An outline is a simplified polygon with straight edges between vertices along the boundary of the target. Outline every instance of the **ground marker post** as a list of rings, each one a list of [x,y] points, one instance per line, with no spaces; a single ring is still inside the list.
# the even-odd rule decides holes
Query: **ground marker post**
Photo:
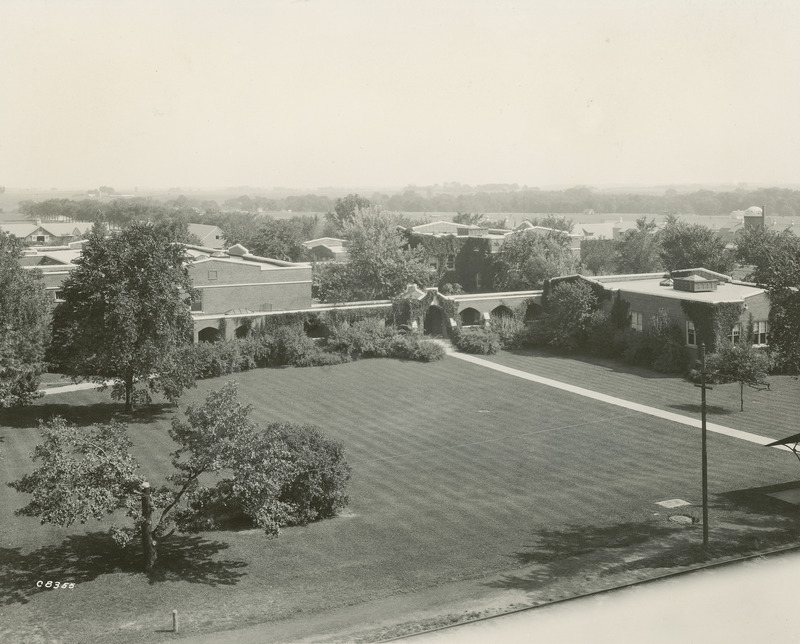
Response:
[[[172,614],[173,629],[173,633],[178,633],[178,618],[177,613],[178,615],[177,609],[173,609]]]

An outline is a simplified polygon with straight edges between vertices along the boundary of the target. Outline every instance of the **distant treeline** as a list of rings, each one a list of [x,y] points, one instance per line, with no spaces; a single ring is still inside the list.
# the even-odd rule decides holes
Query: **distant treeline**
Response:
[[[409,213],[439,212],[480,213],[580,213],[592,211],[596,213],[667,215],[671,214],[724,215],[753,206],[766,206],[768,215],[783,216],[797,216],[800,212],[800,191],[778,188],[751,190],[740,189],[732,192],[713,192],[706,189],[684,194],[668,189],[663,195],[627,193],[597,193],[583,186],[559,191],[546,191],[535,189],[506,190],[495,192],[434,193],[433,189],[424,189],[425,195],[411,189],[393,195],[378,193],[364,196],[373,204],[394,212]],[[334,211],[338,199],[323,195],[308,194],[275,199],[257,195],[244,195],[226,200],[221,204],[212,200],[198,200],[183,196],[167,201],[145,198],[68,200],[54,199],[38,202],[20,201],[20,212],[32,218],[62,216],[83,221],[105,221],[122,223],[160,209],[167,211],[211,215],[226,211],[255,212],[308,212],[325,213]]]

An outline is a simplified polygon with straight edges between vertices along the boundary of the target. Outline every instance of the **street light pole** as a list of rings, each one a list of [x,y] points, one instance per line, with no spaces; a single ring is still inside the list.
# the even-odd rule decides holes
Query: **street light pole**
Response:
[[[702,492],[703,514],[703,545],[705,551],[708,547],[708,483],[707,460],[707,436],[706,413],[706,379],[705,356],[705,344],[703,343],[700,348],[701,364],[701,409],[702,471]]]

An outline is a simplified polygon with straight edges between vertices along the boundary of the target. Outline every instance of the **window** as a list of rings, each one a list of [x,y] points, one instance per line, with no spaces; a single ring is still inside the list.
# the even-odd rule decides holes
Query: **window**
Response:
[[[475,276],[475,282],[477,291],[478,290],[482,288],[482,274],[478,271]]]
[[[631,328],[642,333],[643,329],[643,317],[642,313],[638,312],[633,312],[630,314],[631,320]]]
[[[753,343],[756,345],[768,345],[768,323],[765,321],[759,321],[753,323]]]
[[[202,291],[199,291],[198,294],[197,299],[192,300],[190,310],[192,311],[199,312],[203,310],[202,295]]]
[[[696,335],[695,326],[692,321],[686,321],[686,342],[688,346],[696,346]]]
[[[42,235],[37,235],[36,238],[36,242],[38,243],[42,243],[46,241],[46,236]]]
[[[455,255],[452,254],[448,254],[446,258],[446,266],[447,270],[454,270],[455,266]]]
[[[735,324],[732,329],[729,336],[729,340],[734,344],[739,344],[741,339],[741,324]]]
[[[56,290],[54,296],[55,294],[55,301],[57,302],[61,302],[65,301],[64,299],[64,295],[63,290]]]
[[[214,270],[214,271],[209,270],[208,273],[208,279],[211,280],[217,280],[217,271]]]

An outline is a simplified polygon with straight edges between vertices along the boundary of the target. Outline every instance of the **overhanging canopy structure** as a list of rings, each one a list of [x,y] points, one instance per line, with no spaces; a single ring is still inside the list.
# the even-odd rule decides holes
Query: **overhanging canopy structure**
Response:
[[[785,446],[790,449],[800,461],[800,433],[797,433],[765,445],[767,447]]]

